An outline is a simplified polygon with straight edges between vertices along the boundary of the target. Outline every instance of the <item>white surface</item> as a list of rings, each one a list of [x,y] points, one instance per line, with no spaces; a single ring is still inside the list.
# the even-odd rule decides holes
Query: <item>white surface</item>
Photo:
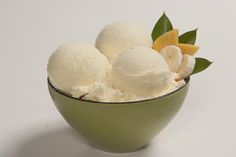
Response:
[[[201,46],[199,55],[215,62],[207,71],[192,77],[190,89],[186,100],[181,110],[176,117],[168,126],[147,148],[135,153],[123,155],[129,157],[200,157],[209,157],[236,156],[235,146],[236,142],[235,109],[236,111],[235,90],[236,86],[235,61],[236,55],[235,48],[236,22],[234,18],[236,12],[234,0],[214,1],[199,0],[195,1],[173,1],[169,0],[163,1],[152,0],[148,1],[129,0],[123,1],[106,0],[66,1],[58,0],[53,1],[43,0],[39,1],[25,0],[0,0],[0,109],[0,157],[104,157],[117,156],[113,154],[104,153],[92,148],[83,142],[67,125],[54,106],[47,91],[46,74],[47,59],[54,49],[61,44],[70,41],[85,41],[93,43],[100,29],[114,20],[127,19],[136,20],[147,25],[150,30],[164,10],[175,26],[181,28],[181,32],[199,27],[197,44]]]

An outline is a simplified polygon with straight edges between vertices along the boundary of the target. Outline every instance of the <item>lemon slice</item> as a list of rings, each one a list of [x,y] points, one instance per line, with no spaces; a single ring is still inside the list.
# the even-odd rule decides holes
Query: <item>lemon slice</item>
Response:
[[[181,50],[183,55],[184,54],[188,54],[192,56],[199,50],[199,47],[191,44],[184,44],[180,43],[179,45],[178,43],[178,46]]]
[[[173,29],[175,30],[172,30],[168,32],[165,33],[155,40],[153,44],[153,49],[159,52],[165,47],[168,46],[173,45],[178,46],[178,41],[179,43],[178,36],[178,29]]]

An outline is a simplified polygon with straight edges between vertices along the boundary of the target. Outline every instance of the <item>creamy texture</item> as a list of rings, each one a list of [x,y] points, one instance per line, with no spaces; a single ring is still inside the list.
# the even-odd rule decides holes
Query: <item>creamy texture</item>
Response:
[[[110,68],[110,65],[106,57],[98,51],[95,47],[85,43],[69,43],[59,47],[50,57],[48,63],[48,76],[52,84],[59,89],[65,92],[70,93],[74,90],[73,89],[79,86],[83,87],[87,86],[91,86],[95,82],[104,80]]]
[[[170,78],[169,77],[169,82],[166,88],[162,92],[157,95],[157,96],[161,96],[167,94],[176,90],[184,85],[185,85],[185,81],[183,79],[179,80],[180,77],[179,74],[178,74],[174,72],[172,72]]]
[[[137,48],[132,48],[119,55],[115,61],[112,65],[112,69],[111,71],[104,81],[95,83],[90,86],[79,86],[72,91],[72,96],[76,97],[80,97],[82,95],[84,100],[88,100],[106,102],[123,102],[136,101],[153,98],[159,96],[164,95],[177,89],[185,84],[184,80],[179,81],[175,81],[180,77],[177,73],[171,72],[167,64],[164,59],[159,53],[152,49],[147,47],[135,47]]]
[[[126,102],[137,101],[154,98],[157,97],[167,94],[179,88],[184,85],[185,85],[185,80],[175,81],[179,76],[179,75],[175,73],[171,73],[168,84],[162,92],[153,93],[149,93],[149,91],[146,96],[137,95],[131,92],[126,91],[122,91],[118,89],[113,87],[112,84],[106,81],[104,82],[97,82],[91,86],[89,87],[82,87],[75,89],[73,93],[72,94],[73,97],[79,97],[83,96],[82,100],[87,100],[103,102]]]
[[[167,64],[162,56],[156,51],[150,48],[146,47],[137,47],[135,48],[129,49],[117,57],[115,61],[112,66],[112,70],[113,82],[114,86],[122,91],[126,91],[142,96],[152,95],[153,94],[162,92],[168,85],[171,72]]]
[[[111,102],[118,102],[127,101],[123,98],[124,96],[124,94],[120,91],[116,89],[115,89],[110,85],[107,83],[98,83],[94,85],[90,93],[89,93],[83,98],[86,100],[100,101]]]
[[[61,46],[50,56],[48,64],[48,77],[53,86],[74,97],[92,101],[107,102],[126,102],[143,100],[161,96],[171,92],[179,88],[185,84],[185,80],[177,81],[176,80],[181,77],[176,73],[172,72],[164,58],[156,51],[151,48],[152,44],[152,39],[150,33],[146,32],[145,29],[138,25],[131,22],[124,21],[122,22],[116,22],[109,25],[103,29],[97,38],[95,47],[85,43],[69,43]]]
[[[151,37],[151,33],[146,31],[143,27],[135,23],[128,21],[121,21],[119,22],[115,22],[105,27],[99,34],[96,40],[96,46],[100,51],[105,54],[110,61],[111,62],[113,62],[116,57],[121,53],[129,48],[135,47],[138,46],[144,46],[151,47],[153,42]]]

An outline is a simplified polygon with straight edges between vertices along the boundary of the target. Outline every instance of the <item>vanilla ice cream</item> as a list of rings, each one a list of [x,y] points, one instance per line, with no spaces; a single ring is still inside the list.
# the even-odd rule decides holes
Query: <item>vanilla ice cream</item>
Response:
[[[118,22],[115,22],[107,26],[101,31],[96,40],[96,47],[103,53],[104,53],[111,62],[121,53],[129,48],[135,47],[138,46],[143,46],[152,47],[153,42],[151,37],[151,33],[146,31],[143,27],[135,23],[128,21],[122,21]]]
[[[107,82],[98,82],[94,84],[90,91],[87,95],[85,95],[83,99],[88,100],[108,102],[120,102],[127,101],[124,98],[124,94],[119,90],[114,88]]]
[[[171,72],[166,62],[162,56],[156,51],[150,48],[146,47],[135,47],[137,48],[132,48],[119,55],[113,64],[112,69],[112,73],[114,84],[114,86],[124,92],[130,92],[142,96],[151,95],[155,94],[160,93],[168,87],[169,81],[170,75],[171,77]]]
[[[48,77],[52,85],[58,89],[70,95],[70,96],[86,100],[104,102],[127,102],[148,99],[163,95],[173,91],[185,84],[185,80],[177,81],[176,80],[181,77],[176,73],[171,71],[166,61],[160,53],[152,49],[152,42],[151,33],[147,32],[144,28],[134,23],[127,21],[123,21],[119,22],[115,22],[109,25],[102,30],[96,40],[96,47],[85,43],[70,43],[63,45],[56,49],[49,59],[48,64]]]
[[[106,57],[101,53],[95,47],[85,43],[69,43],[59,47],[54,53],[53,53],[49,59],[48,64],[48,76],[51,83],[57,88],[65,92],[69,93],[73,93],[73,91],[79,87],[83,89],[80,94],[85,94],[83,93],[89,92],[89,87],[96,82],[104,80],[110,67],[110,65]]]

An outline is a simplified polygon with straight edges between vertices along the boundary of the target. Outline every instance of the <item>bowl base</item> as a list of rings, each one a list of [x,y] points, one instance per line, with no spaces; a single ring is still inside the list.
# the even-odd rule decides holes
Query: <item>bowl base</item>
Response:
[[[135,152],[141,151],[147,148],[150,144],[151,143],[149,143],[145,144],[145,145],[135,149],[131,150],[124,151],[126,150],[122,151],[112,151],[99,148],[94,145],[90,144],[91,146],[92,147],[97,150],[104,153],[109,154],[120,154],[124,155],[128,154],[126,155],[130,154],[137,153]]]

